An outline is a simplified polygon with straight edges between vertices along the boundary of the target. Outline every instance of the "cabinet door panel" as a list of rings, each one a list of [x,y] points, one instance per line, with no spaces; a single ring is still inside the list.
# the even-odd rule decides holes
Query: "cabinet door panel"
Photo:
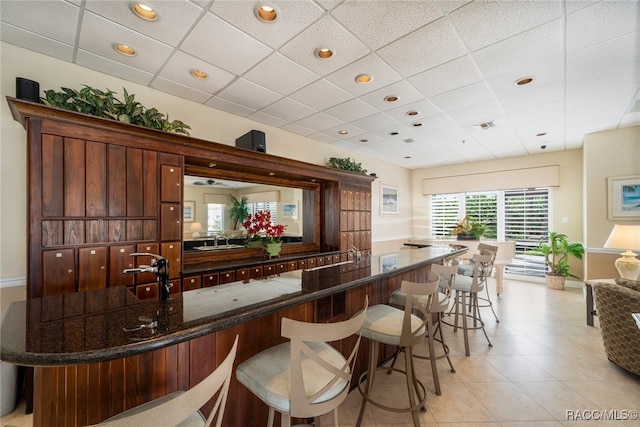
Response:
[[[109,145],[108,152],[108,208],[109,216],[113,217],[126,216],[126,148],[121,146]]]
[[[107,251],[106,247],[93,247],[89,248],[80,248],[78,251],[78,291],[86,291],[96,289],[101,289],[107,287]]]
[[[90,220],[85,222],[85,231],[86,235],[85,240],[88,243],[100,243],[108,241],[108,222],[103,220]]]
[[[126,220],[126,236],[127,236],[126,240],[129,241],[143,240],[144,231],[143,228],[143,220]]]
[[[63,172],[64,168],[63,141],[62,137],[50,135],[42,135],[42,180],[41,184],[42,192],[42,215],[45,217],[62,216],[64,203],[63,194],[64,176]]]
[[[161,202],[181,202],[181,190],[182,174],[180,168],[175,166],[161,165]]]
[[[235,272],[233,271],[223,271],[219,273],[219,280],[220,284],[224,284],[229,283],[235,281]]]
[[[110,220],[108,227],[108,242],[122,242],[126,241],[126,220]]]
[[[43,251],[43,297],[52,296],[75,292],[75,255],[73,249],[62,249],[58,250],[51,250]]]
[[[171,279],[180,277],[181,267],[181,247],[180,242],[171,242],[167,243],[162,243],[160,249],[160,254],[168,260],[169,268],[169,276]]]
[[[107,197],[106,148],[106,144],[88,141],[86,144],[86,180],[85,184],[86,200],[86,206],[85,208],[87,217],[103,217],[107,215]]]
[[[191,290],[198,289],[201,287],[201,276],[190,276],[182,279],[182,292]]]
[[[158,299],[158,283],[148,283],[136,286],[135,291],[136,296],[140,299],[152,299],[150,298]]]
[[[217,273],[210,273],[208,274],[203,274],[202,279],[202,287],[208,287],[215,286],[219,284],[219,274]]]
[[[182,228],[182,213],[179,204],[173,204],[163,203],[161,207],[161,240],[180,240]]]
[[[143,182],[144,216],[157,216],[158,212],[158,194],[159,190],[158,181],[158,154],[153,151],[145,150],[143,154]]]
[[[119,245],[117,246],[111,246],[109,256],[109,286],[128,285],[133,285],[135,276],[134,274],[128,274],[122,273],[124,269],[132,268],[136,266],[137,260],[130,255],[135,251],[134,245]]]
[[[261,279],[263,276],[263,268],[262,266],[258,266],[256,267],[252,267],[248,269],[249,271],[249,278],[252,279]]]
[[[75,216],[80,217],[85,215],[85,141],[71,138],[65,138],[64,143],[64,212],[65,216]]]
[[[139,149],[127,148],[126,176],[127,186],[126,198],[127,202],[127,216],[141,216],[144,214],[143,193],[143,171],[142,150]]]
[[[42,221],[42,246],[46,247],[49,246],[53,246],[62,245],[64,240],[64,226],[63,221]]]
[[[84,243],[85,235],[84,229],[85,225],[84,221],[79,220],[77,221],[73,220],[64,221],[64,245],[73,245],[80,244]]]
[[[136,253],[144,253],[159,254],[159,245],[156,243],[144,243],[136,245]],[[136,283],[150,283],[155,281],[156,277],[155,273],[140,273],[136,275]],[[138,256],[136,260],[137,265],[152,265],[152,257],[148,256]]]

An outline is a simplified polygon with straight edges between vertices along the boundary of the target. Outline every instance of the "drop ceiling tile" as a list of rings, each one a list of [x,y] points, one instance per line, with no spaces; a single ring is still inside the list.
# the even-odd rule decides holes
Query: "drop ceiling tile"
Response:
[[[640,126],[640,112],[632,112],[634,113],[629,113],[624,116],[623,117],[620,121],[619,127],[623,127],[636,126]]]
[[[153,80],[153,74],[107,58],[105,58],[83,50],[78,50],[76,57],[76,64],[88,68],[107,74],[118,77],[125,80],[143,85],[147,85]]]
[[[401,81],[369,93],[360,97],[364,101],[376,108],[382,111],[393,109],[397,107],[413,103],[424,99],[424,96],[412,86],[405,81]],[[398,97],[398,100],[394,102],[388,102],[384,100],[388,96],[394,96]]]
[[[487,79],[511,71],[520,69],[546,60],[556,56],[562,55],[562,20],[556,20],[474,52],[472,56],[481,72]]]
[[[401,123],[412,122],[416,120],[422,120],[425,118],[441,114],[441,110],[434,106],[430,100],[426,99],[405,105],[386,111],[386,114]],[[415,111],[419,114],[412,116],[406,114],[410,111]]]
[[[335,127],[324,130],[322,133],[333,136],[338,140],[346,140],[363,134],[364,130],[352,125],[347,123],[344,123]],[[346,135],[341,133],[347,131]]]
[[[403,124],[397,124],[371,133],[383,139],[388,142],[396,143],[400,143],[406,139],[411,138],[415,138],[416,131],[412,128]]]
[[[218,97],[214,97],[207,101],[205,105],[224,111],[228,113],[243,117],[245,117],[255,112],[255,109],[252,109]]]
[[[484,148],[479,148],[474,150],[466,150],[463,152],[459,153],[459,157],[463,159],[464,161],[469,162],[476,162],[490,160],[495,159],[495,156],[490,153],[489,151]]]
[[[370,133],[364,133],[357,136],[352,136],[349,138],[345,139],[345,141],[349,141],[352,144],[357,147],[363,147],[375,143],[380,143],[384,142],[384,139]]]
[[[505,114],[511,123],[515,125],[521,124],[534,121],[538,122],[545,121],[554,122],[558,120],[564,120],[564,101],[560,100],[552,103],[542,105],[538,105],[534,107],[510,111],[506,112]]]
[[[290,123],[283,126],[282,127],[283,130],[286,130],[302,136],[308,136],[316,132],[312,129],[293,123]]]
[[[371,132],[390,127],[394,126],[398,124],[398,122],[384,113],[379,113],[355,120],[351,123],[366,132]]]
[[[384,62],[376,54],[370,54],[328,76],[327,79],[352,94],[358,96],[402,80],[401,76]],[[359,74],[367,74],[373,77],[373,80],[366,84],[358,84],[355,79]]]
[[[501,116],[502,112],[497,102],[493,100],[477,104],[448,112],[448,114],[454,121],[462,126],[469,126],[480,123],[497,120],[497,117]]]
[[[451,126],[428,130],[419,132],[420,137],[425,138],[430,141],[435,142],[446,147],[464,146],[466,148],[477,146],[481,146],[470,135],[457,126]]]
[[[447,116],[443,114],[437,114],[432,116],[421,118],[416,118],[410,122],[418,121],[423,124],[417,131],[418,133],[429,130],[448,127],[455,125],[455,123]]]
[[[211,93],[203,92],[170,80],[159,77],[156,77],[150,85],[151,88],[199,103],[204,103],[211,97]]]
[[[272,126],[276,127],[280,127],[285,125],[289,122],[273,116],[267,114],[262,111],[258,111],[250,115],[246,118],[253,120]]]
[[[272,49],[239,30],[211,13],[206,13],[182,43],[181,49],[190,54],[214,65],[238,75],[242,74],[264,59],[271,53]]]
[[[512,111],[521,109],[534,107],[540,105],[549,104],[549,103],[562,100],[565,92],[564,88],[565,86],[563,82],[556,82],[558,83],[550,84],[545,86],[537,87],[519,94],[499,98],[498,101],[505,111]]]
[[[598,92],[567,99],[566,106],[566,120],[567,124],[577,123],[589,120],[597,120],[603,117],[615,116],[620,117],[624,114],[628,107],[628,93],[636,93],[640,85],[630,85],[620,86]]]
[[[560,17],[562,13],[562,2],[556,1],[491,1],[471,2],[449,14],[450,18],[467,46],[472,51],[485,47]]]
[[[337,139],[333,136],[323,133],[316,133],[314,134],[309,136],[310,138],[320,142],[327,143],[331,143],[336,141]]]
[[[220,90],[229,84],[236,76],[228,72],[206,62],[200,59],[178,50],[172,56],[163,67],[158,76],[165,79],[170,80],[198,91],[212,94]],[[190,73],[195,70],[199,70],[207,73],[208,77],[205,79],[194,78]]]
[[[422,2],[360,1],[348,0],[330,12],[334,17],[352,31],[355,35],[372,49],[375,50],[443,16],[443,10],[434,6],[432,2]]]
[[[81,36],[78,44],[79,48],[105,58],[151,73],[156,73],[168,58],[172,50],[170,46],[133,31],[92,13],[85,13],[82,22]],[[119,54],[113,47],[117,44],[124,44],[135,48],[136,52],[135,56],[130,57]],[[105,38],[105,34],[111,35]]]
[[[566,17],[566,43],[567,53],[608,40],[638,31],[638,22],[640,15],[640,4],[636,1],[604,1],[570,14]],[[588,27],[588,31],[583,30]]]
[[[344,102],[348,100],[353,99],[353,95],[352,95],[325,79],[320,79],[301,89],[295,92],[289,96],[290,98],[307,105],[320,111],[333,106]]]
[[[287,98],[283,98],[269,105],[261,110],[262,113],[281,119],[285,121],[281,126],[289,122],[293,122],[316,113],[317,111],[298,102]]]
[[[325,16],[282,47],[280,52],[289,58],[321,76],[325,76],[368,54],[369,51],[367,47],[333,19],[329,16]],[[318,48],[331,48],[335,54],[327,59],[318,59],[313,52]]]
[[[274,53],[261,62],[245,74],[244,77],[262,86],[266,87],[283,95],[288,95],[293,92],[306,86],[314,81],[318,80],[319,76],[278,53]]]
[[[411,76],[465,55],[467,51],[446,18],[441,18],[394,42],[377,51],[381,58],[393,66],[395,70],[405,77]]]
[[[470,56],[466,55],[459,58],[428,70],[411,77],[407,79],[411,84],[428,97],[443,93],[453,89],[481,81],[482,77],[472,61]]]
[[[216,0],[209,10],[221,18],[265,44],[275,49],[280,47],[318,19],[324,12],[321,7],[312,2],[278,0],[269,2],[269,6],[274,7],[278,13],[277,19],[272,22],[265,22],[256,17],[255,8],[261,6],[259,2],[228,0]]]
[[[493,99],[493,95],[487,86],[485,82],[479,82],[434,96],[430,98],[434,105],[444,111],[456,110],[465,107],[481,103]]]
[[[567,80],[567,97],[572,98],[578,96],[601,91],[614,87],[624,85],[631,85],[640,82],[640,61],[623,65],[594,73]]]
[[[533,90],[554,83],[563,81],[564,77],[564,56],[558,56],[548,60],[516,70],[505,73],[487,80],[488,85],[497,98],[520,94],[524,93],[529,90]],[[534,79],[532,83],[525,85],[517,85],[515,82],[525,77],[531,77]]]
[[[339,125],[344,123],[344,121],[337,119],[322,112],[320,112],[300,120],[296,122],[296,124],[305,127],[315,130],[316,132],[320,132],[325,130]]]
[[[1,21],[23,29],[72,46],[75,42],[77,26],[80,14],[80,9],[76,6],[64,1],[50,1],[27,4],[23,1],[8,1],[4,0],[0,2],[0,19]],[[34,13],[32,7],[38,7],[38,13]]]
[[[69,62],[73,61],[74,50],[73,46],[39,35],[5,23],[0,23],[0,39],[4,42],[8,43]]]
[[[281,95],[268,89],[242,78],[240,78],[217,94],[217,97],[242,105],[255,110],[258,110],[274,102],[282,97]]]
[[[345,121],[349,122],[360,119],[364,117],[370,116],[380,111],[360,99],[355,98],[339,105],[324,110],[325,113]]]
[[[86,1],[85,9],[135,31],[175,47],[184,38],[186,33],[191,29],[203,11],[202,8],[188,1],[158,1],[149,3],[159,15],[155,21],[150,21],[139,18],[132,10],[133,2],[125,0],[112,1]]]
[[[640,39],[640,32],[636,32],[622,37],[607,41],[603,43],[573,52],[567,54],[567,78],[573,78],[581,75],[588,74],[627,63],[631,63],[640,59],[640,50],[638,47],[638,39]]]

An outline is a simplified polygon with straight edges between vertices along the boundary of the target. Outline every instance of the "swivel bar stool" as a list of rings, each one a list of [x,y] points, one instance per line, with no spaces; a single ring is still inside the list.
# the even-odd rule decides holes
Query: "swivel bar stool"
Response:
[[[358,382],[358,388],[363,398],[356,426],[361,424],[367,402],[385,410],[396,412],[411,412],[412,417],[415,427],[419,427],[420,423],[418,415],[419,410],[427,411],[424,405],[426,398],[426,390],[423,384],[416,378],[413,360],[413,347],[424,341],[429,315],[427,308],[431,306],[431,301],[438,292],[439,275],[430,271],[427,283],[418,283],[406,281],[402,281],[401,290],[406,296],[405,304],[403,310],[384,304],[377,304],[368,309],[366,318],[360,334],[369,340],[369,358],[367,372],[363,373]],[[377,368],[379,346],[385,344],[400,347],[405,355],[405,371],[398,369],[393,370],[403,373],[406,377],[409,405],[404,407],[392,407],[384,405],[372,399],[371,393],[375,380],[376,371],[389,369],[383,367]],[[421,313],[421,318],[411,313],[415,310]],[[425,299],[419,300],[422,295]]]
[[[436,395],[442,395],[436,361],[446,357],[450,367],[451,372],[456,373],[449,356],[450,350],[444,339],[440,322],[445,311],[449,308],[452,292],[452,287],[458,267],[458,262],[454,259],[452,265],[433,264],[430,270],[440,276],[439,285],[439,292],[436,297],[432,298],[431,306],[426,308],[430,314],[429,316],[425,338],[427,343],[429,354],[425,355],[414,352],[413,357],[420,359],[430,360]],[[396,290],[392,294],[389,300],[389,304],[399,307],[404,307],[406,300],[406,295],[400,290]],[[394,366],[401,349],[402,348],[398,347],[391,363],[389,373]],[[436,354],[435,345],[437,341],[442,347],[442,354]],[[418,299],[422,302],[426,303],[426,297],[421,295]]]
[[[493,307],[493,304],[491,300],[487,280],[492,275],[493,267],[497,255],[498,247],[495,246],[482,243],[478,243],[478,250],[481,255],[491,255],[491,262],[487,269],[486,273],[483,277],[486,297],[478,296],[479,301],[484,301],[484,304],[479,304],[479,307],[489,307],[491,310],[498,324],[500,321]],[[459,267],[459,273],[468,276],[472,276],[474,267],[472,262],[469,264],[461,264]]]

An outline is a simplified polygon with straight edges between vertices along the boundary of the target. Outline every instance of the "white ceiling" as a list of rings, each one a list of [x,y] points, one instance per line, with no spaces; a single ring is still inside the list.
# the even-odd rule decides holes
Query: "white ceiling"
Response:
[[[410,169],[517,156],[543,152],[580,148],[585,134],[640,124],[640,3],[636,0],[435,1],[291,0],[264,1],[277,8],[280,18],[269,24],[256,19],[253,8],[261,2],[240,0],[146,1],[158,11],[160,19],[149,23],[132,14],[130,1],[81,0],[15,1],[1,0],[0,36],[3,41],[115,76],[329,144],[378,158]],[[135,47],[139,53],[133,57],[121,56],[112,47],[117,42]],[[330,47],[336,54],[324,61],[314,56],[315,48]],[[356,84],[354,77],[365,72],[375,76],[369,85]],[[189,75],[194,68],[207,72],[210,77],[202,82]],[[535,78],[530,85],[516,86],[514,82],[525,75]],[[472,125],[493,121],[494,127],[480,131]],[[383,101],[388,94],[400,97],[394,104]],[[419,116],[407,116],[409,110],[419,111]]]

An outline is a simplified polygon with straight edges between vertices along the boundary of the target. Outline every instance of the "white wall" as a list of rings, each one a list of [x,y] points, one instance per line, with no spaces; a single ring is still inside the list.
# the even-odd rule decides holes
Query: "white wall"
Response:
[[[365,169],[377,173],[379,179],[372,184],[373,213],[372,217],[373,239],[380,242],[409,236],[411,232],[411,189],[410,170],[362,155],[355,155],[336,146],[325,144],[272,127],[154,90],[149,88],[5,43],[0,43],[1,74],[1,90],[2,98],[15,96],[15,77],[22,77],[38,81],[42,92],[49,89],[60,90],[60,86],[81,89],[84,84],[101,89],[111,89],[121,96],[123,86],[147,107],[155,107],[173,119],[180,119],[191,126],[190,136],[234,146],[236,138],[253,129],[265,131],[268,153],[316,164],[325,164],[329,157],[356,157]],[[26,273],[26,132],[21,125],[13,120],[7,102],[1,102],[0,187],[0,285],[23,283]],[[399,185],[400,214],[392,217],[379,217],[379,185],[380,181]]]

